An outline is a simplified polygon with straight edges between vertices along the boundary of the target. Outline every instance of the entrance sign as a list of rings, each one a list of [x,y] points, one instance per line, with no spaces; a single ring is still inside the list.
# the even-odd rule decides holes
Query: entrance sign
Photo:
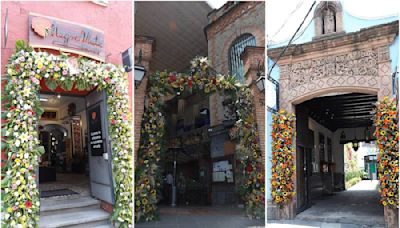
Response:
[[[89,57],[101,61],[105,61],[104,34],[102,31],[86,26],[73,23],[59,19],[35,14],[29,14],[29,44],[33,47],[54,49],[73,53]]]
[[[91,151],[91,155],[94,156],[102,156],[104,151],[103,144],[102,134],[101,119],[100,106],[95,106],[89,110],[89,135]]]

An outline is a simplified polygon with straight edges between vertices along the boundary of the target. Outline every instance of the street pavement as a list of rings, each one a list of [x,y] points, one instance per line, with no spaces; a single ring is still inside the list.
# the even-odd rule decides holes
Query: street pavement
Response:
[[[152,222],[136,223],[134,228],[206,228],[258,228],[265,227],[265,220],[252,220],[244,216],[244,212],[243,209],[230,207],[191,207],[169,208],[165,207],[160,209],[160,220]]]
[[[324,196],[314,201],[312,207],[297,215],[294,221],[268,221],[267,227],[333,227],[338,228],[347,227],[345,228],[372,227],[384,227],[383,207],[379,202],[378,181],[363,180],[346,191],[338,192],[331,196]],[[270,226],[271,222],[275,225]]]

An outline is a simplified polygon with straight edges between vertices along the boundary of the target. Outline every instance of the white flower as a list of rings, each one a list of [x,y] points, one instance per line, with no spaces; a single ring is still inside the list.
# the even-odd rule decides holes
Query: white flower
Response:
[[[15,146],[18,147],[20,146],[20,140],[17,139],[15,142]]]
[[[25,153],[24,155],[24,159],[25,157],[26,159],[29,158],[29,153]]]

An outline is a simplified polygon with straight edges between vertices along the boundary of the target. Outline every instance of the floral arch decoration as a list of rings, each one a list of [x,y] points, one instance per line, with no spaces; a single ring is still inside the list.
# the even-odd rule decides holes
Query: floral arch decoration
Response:
[[[35,51],[23,41],[17,41],[15,53],[11,56],[9,62],[6,66],[7,76],[3,96],[4,105],[2,135],[2,148],[8,159],[3,163],[1,187],[2,199],[2,226],[9,227],[37,227],[39,221],[40,201],[35,172],[38,167],[38,160],[43,152],[40,148],[37,129],[38,121],[43,111],[41,107],[39,98],[40,80],[44,79],[47,86],[53,90],[59,86],[65,90],[77,89],[84,90],[94,88],[105,91],[107,95],[109,131],[112,147],[112,169],[114,181],[115,204],[113,208],[111,219],[117,227],[129,227],[132,223],[133,214],[132,195],[133,187],[132,164],[132,143],[131,122],[128,98],[128,81],[123,67],[107,63],[100,63],[83,58],[78,58],[77,67],[73,72],[68,66],[68,57],[64,54],[57,56],[45,52]]]
[[[264,218],[265,202],[264,194],[265,188],[264,166],[257,128],[253,113],[252,95],[249,88],[237,82],[234,77],[217,74],[210,68],[206,57],[196,57],[192,62],[191,74],[184,74],[164,71],[155,73],[149,77],[149,84],[145,109],[142,120],[141,138],[135,170],[135,221],[149,221],[158,219],[158,211],[157,206],[161,175],[159,164],[160,158],[166,150],[164,135],[165,119],[163,109],[165,96],[171,94],[179,94],[185,91],[210,93],[223,90],[225,95],[230,97],[236,110],[237,121],[230,133],[231,139],[238,139],[238,145],[235,153],[237,178],[236,179],[237,191],[243,199],[246,205],[246,214],[252,218]]]
[[[294,142],[296,134],[295,127],[295,116],[293,113],[289,113],[285,110],[281,109],[277,113],[273,115],[272,128],[272,159],[271,161],[272,165],[271,169],[272,173],[271,182],[271,193],[273,201],[278,205],[282,206],[291,202],[295,195],[294,179],[296,174],[295,159],[295,149]]]
[[[378,170],[378,175],[380,187],[379,190],[381,197],[380,201],[383,206],[395,209],[399,209],[399,140],[398,117],[397,103],[396,99],[391,99],[386,97],[376,104],[374,121],[376,142],[379,152],[377,160]]]

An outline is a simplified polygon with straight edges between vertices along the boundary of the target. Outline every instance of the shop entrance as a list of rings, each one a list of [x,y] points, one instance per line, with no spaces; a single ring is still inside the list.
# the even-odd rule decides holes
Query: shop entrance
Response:
[[[228,131],[234,121],[225,120],[223,124],[210,127],[209,96],[204,96],[204,94],[191,94],[189,93],[180,95],[166,102],[166,129],[167,133],[166,144],[166,150],[163,155],[161,167],[162,169],[163,187],[161,205],[177,207],[188,206],[200,207],[203,206],[218,206],[229,207],[236,206],[238,199],[235,189],[234,174],[234,152],[235,144],[229,140]]]
[[[383,208],[379,202],[379,194],[375,175],[366,175],[364,157],[375,156],[378,152],[374,143],[373,111],[378,97],[372,94],[350,93],[332,93],[312,99],[296,105],[296,126],[297,134],[296,139],[297,187],[297,218],[302,219],[329,222],[335,222],[339,220],[344,223],[367,225],[383,225]]]
[[[104,92],[99,92],[93,91],[85,95],[76,95],[46,92],[40,93],[40,97],[41,107],[45,110],[39,121],[38,133],[40,141],[45,152],[41,157],[39,168],[39,185],[41,200],[51,200],[56,198],[71,199],[83,197],[93,197],[112,204],[113,202],[113,196],[110,158],[111,158],[110,150],[107,133],[105,97]]]

